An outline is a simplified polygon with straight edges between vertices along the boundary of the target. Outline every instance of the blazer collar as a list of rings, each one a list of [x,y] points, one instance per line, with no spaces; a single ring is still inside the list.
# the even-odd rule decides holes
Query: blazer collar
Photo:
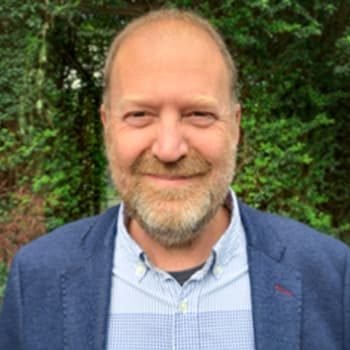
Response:
[[[275,350],[279,349],[290,350],[300,349],[301,329],[302,291],[301,273],[286,263],[284,258],[287,253],[287,249],[279,237],[279,233],[275,227],[270,226],[266,215],[240,203],[240,211],[247,238],[247,245],[252,298],[252,303],[256,350],[264,349]]]

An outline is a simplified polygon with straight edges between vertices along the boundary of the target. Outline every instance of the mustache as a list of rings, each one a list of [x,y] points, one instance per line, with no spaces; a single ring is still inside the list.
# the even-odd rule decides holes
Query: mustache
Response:
[[[163,162],[158,159],[148,152],[140,155],[131,166],[131,170],[133,174],[142,175],[148,174],[153,175],[165,176],[188,177],[205,175],[210,171],[212,167],[210,163],[206,160],[195,150],[191,150],[189,154],[173,162]]]

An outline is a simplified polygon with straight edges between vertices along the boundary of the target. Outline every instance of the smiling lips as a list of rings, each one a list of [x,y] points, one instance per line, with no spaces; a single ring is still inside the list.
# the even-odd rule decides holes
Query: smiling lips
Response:
[[[155,182],[169,186],[178,185],[182,185],[187,183],[195,178],[202,176],[202,174],[197,174],[182,176],[183,175],[178,175],[152,174],[145,174],[143,175]]]

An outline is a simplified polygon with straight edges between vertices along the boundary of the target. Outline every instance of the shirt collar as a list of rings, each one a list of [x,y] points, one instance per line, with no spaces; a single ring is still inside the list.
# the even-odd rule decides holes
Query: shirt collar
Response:
[[[234,192],[230,188],[230,190],[226,199],[225,204],[230,213],[230,221],[228,226],[223,234],[214,246],[213,249],[215,257],[214,265],[226,265],[235,255],[237,253],[241,243],[241,234],[239,234],[242,227],[239,210],[237,198]]]
[[[225,266],[240,250],[239,248],[243,246],[242,242],[245,238],[243,233],[243,227],[241,222],[237,198],[234,192],[230,189],[226,199],[225,204],[230,213],[230,220],[229,225],[222,236],[214,246],[211,254],[202,269],[195,274],[198,277],[203,277],[209,270],[217,279],[221,275]],[[142,279],[149,269],[153,267],[143,250],[132,238],[128,232],[126,224],[128,219],[126,215],[124,203],[121,203],[117,222],[116,251],[126,256],[127,261],[131,263],[132,268],[136,273],[138,280]]]
[[[132,238],[129,233],[127,229],[127,223],[128,219],[126,213],[124,203],[122,202],[120,206],[120,208],[117,223],[117,236],[120,236],[120,239],[117,239],[123,244],[123,248],[127,250],[125,251],[129,254],[128,255],[136,257],[137,259],[141,258],[143,254],[143,250],[142,249]]]

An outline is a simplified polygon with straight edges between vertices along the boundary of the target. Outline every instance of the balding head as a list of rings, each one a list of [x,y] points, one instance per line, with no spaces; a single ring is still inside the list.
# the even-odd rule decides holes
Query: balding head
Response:
[[[227,71],[228,87],[233,102],[237,102],[237,95],[236,91],[237,85],[237,71],[233,60],[223,40],[220,35],[212,25],[206,20],[191,12],[174,9],[165,9],[151,12],[130,22],[114,39],[109,50],[106,61],[104,72],[104,79],[103,102],[108,109],[109,103],[109,93],[113,64],[120,49],[125,42],[132,37],[139,35],[145,36],[148,28],[148,32],[156,30],[160,36],[170,34],[181,36],[181,34],[188,34],[189,31],[200,33],[199,39],[208,40],[217,48],[222,58]]]

